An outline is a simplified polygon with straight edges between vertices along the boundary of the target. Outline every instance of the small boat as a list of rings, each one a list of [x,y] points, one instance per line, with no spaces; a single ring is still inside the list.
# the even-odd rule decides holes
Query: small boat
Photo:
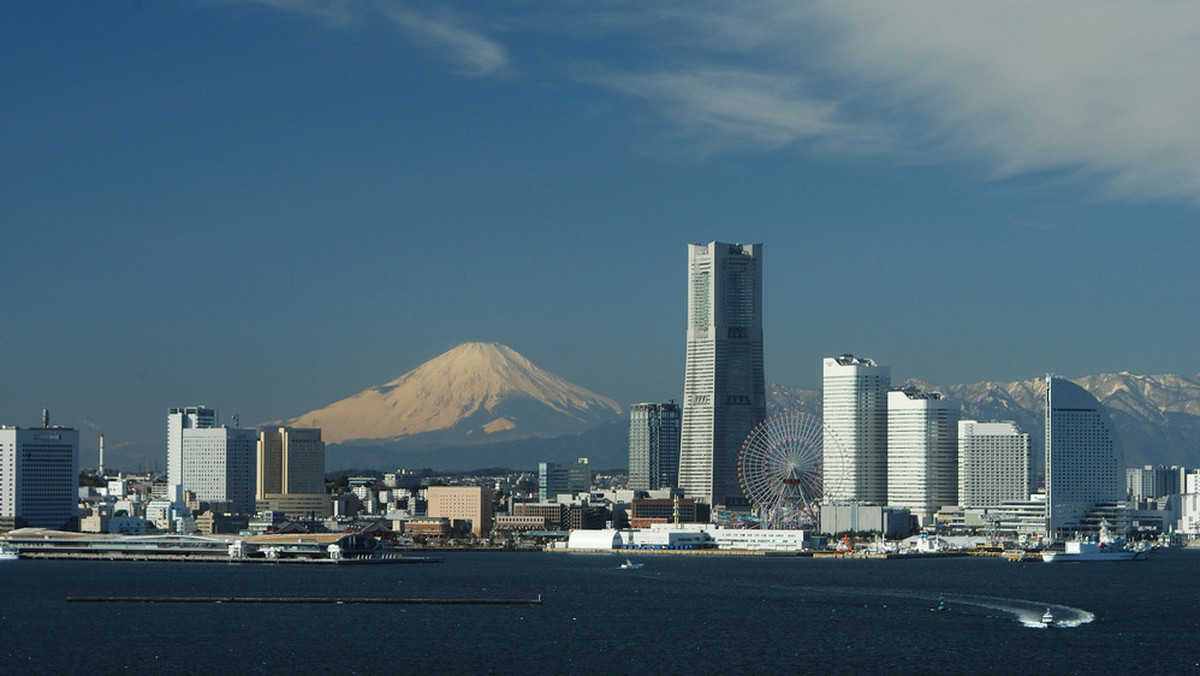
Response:
[[[641,563],[633,563],[630,559],[626,559],[626,561],[619,566],[621,570],[622,569],[628,570],[631,569],[638,569],[642,568],[643,564]]]
[[[1046,626],[1054,625],[1055,620],[1050,608],[1047,607],[1041,618],[1041,623]]]
[[[939,595],[938,602],[936,607],[931,610],[938,612],[943,612],[947,610],[944,595]]]
[[[0,560],[15,560],[19,559],[19,551],[17,548],[6,543],[0,543]]]

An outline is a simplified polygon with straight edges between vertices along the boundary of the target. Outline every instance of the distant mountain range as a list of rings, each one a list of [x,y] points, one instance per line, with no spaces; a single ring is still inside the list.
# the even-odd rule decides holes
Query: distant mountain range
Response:
[[[274,424],[320,427],[329,446],[326,465],[331,469],[362,468],[430,467],[439,471],[499,466],[533,470],[540,461],[567,462],[586,455],[599,469],[626,467],[628,423],[619,404],[539,368],[510,347],[493,343],[464,343],[393,380],[327,406]],[[1114,374],[1092,375],[1074,380],[1098,398],[1109,411],[1122,443],[1126,466],[1156,464],[1200,466],[1200,376]],[[961,404],[963,417],[981,420],[1013,420],[1032,437],[1035,468],[1040,470],[1042,456],[1044,377],[1014,382],[982,382],[943,386],[915,380],[902,383],[942,393]],[[768,414],[794,409],[820,416],[821,391],[769,383]]]
[[[1177,375],[1139,375],[1123,372],[1087,376],[1072,380],[1095,396],[1109,413],[1123,448],[1126,467],[1134,467],[1149,464],[1195,467],[1200,464],[1200,375],[1190,378]],[[924,390],[940,392],[961,404],[963,419],[992,420],[1012,420],[1031,436],[1035,469],[1042,467],[1044,447],[1044,377],[1014,382],[982,382],[941,386],[917,380],[905,382]],[[769,387],[769,411],[795,409],[819,415],[821,411],[820,391],[773,385]]]

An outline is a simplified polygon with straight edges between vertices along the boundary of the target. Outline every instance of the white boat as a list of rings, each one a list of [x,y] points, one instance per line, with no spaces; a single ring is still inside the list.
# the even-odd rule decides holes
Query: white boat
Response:
[[[1043,551],[1042,556],[1043,561],[1048,563],[1057,562],[1086,562],[1109,561],[1125,561],[1143,559],[1147,555],[1145,551],[1129,549],[1121,545],[1090,542],[1073,542],[1066,542],[1064,551]]]
[[[641,563],[635,563],[628,559],[620,565],[620,569],[638,569],[642,568],[643,564]]]
[[[1123,538],[1111,538],[1107,523],[1102,521],[1099,536],[1093,540],[1078,540],[1066,542],[1063,551],[1046,551],[1042,553],[1043,562],[1076,562],[1121,561],[1144,559],[1148,556],[1148,550],[1144,548],[1130,549]]]
[[[1054,618],[1051,610],[1047,607],[1041,619],[1042,624],[1048,626],[1054,624]]]
[[[12,546],[7,543],[0,543],[0,560],[15,560],[19,559],[19,551],[16,547]]]

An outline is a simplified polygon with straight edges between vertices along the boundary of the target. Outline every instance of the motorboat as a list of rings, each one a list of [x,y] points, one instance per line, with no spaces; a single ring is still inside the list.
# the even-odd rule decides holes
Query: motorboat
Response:
[[[643,567],[643,563],[633,563],[630,559],[626,559],[619,567],[624,570],[639,569]]]
[[[1054,625],[1055,620],[1050,608],[1047,607],[1041,618],[1041,623],[1046,626]]]
[[[0,543],[0,560],[15,560],[19,559],[19,550],[15,547],[7,543]]]

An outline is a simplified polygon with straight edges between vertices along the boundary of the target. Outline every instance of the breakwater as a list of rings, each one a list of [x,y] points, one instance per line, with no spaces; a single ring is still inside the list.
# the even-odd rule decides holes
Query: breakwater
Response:
[[[197,604],[361,604],[384,605],[542,605],[541,595],[535,598],[383,598],[361,597],[244,597],[232,596],[192,597],[170,596],[67,596],[66,601],[81,603],[174,603]]]

